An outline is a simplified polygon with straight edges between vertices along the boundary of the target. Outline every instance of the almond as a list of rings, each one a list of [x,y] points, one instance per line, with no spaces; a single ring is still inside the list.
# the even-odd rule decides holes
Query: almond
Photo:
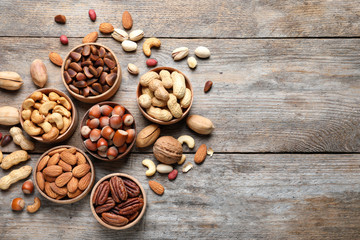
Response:
[[[68,172],[72,171],[72,166],[61,160],[58,162],[59,167],[60,166],[61,166],[64,172]]]
[[[88,173],[83,177],[79,180],[78,187],[79,189],[83,191],[84,190],[87,188],[90,182],[91,178],[91,172]]]
[[[39,187],[43,192],[44,190],[45,184],[45,180],[43,174],[41,172],[37,172],[36,175],[36,181]]]
[[[77,178],[73,177],[72,177],[70,181],[67,183],[67,187],[68,191],[72,193],[76,191],[78,188],[78,184],[79,180]]]
[[[50,177],[56,177],[60,175],[63,171],[62,167],[57,165],[53,165],[46,167],[43,171],[44,174]]]
[[[57,153],[53,155],[49,160],[47,164],[47,166],[56,165],[57,165],[60,159],[60,155],[61,154]]]
[[[48,155],[44,157],[39,161],[39,163],[37,167],[37,171],[41,171],[47,164],[50,158]]]
[[[44,176],[45,181],[51,183],[51,182],[55,182],[56,178],[57,177],[53,177],[47,176],[47,175],[43,173],[43,178]]]
[[[58,53],[54,52],[50,52],[49,57],[50,61],[54,64],[61,67],[63,62],[62,58],[61,57]]]
[[[57,186],[53,181],[51,184],[50,182],[50,186],[51,190],[57,194],[62,196],[67,194],[68,191],[66,187],[61,187],[61,188]]]
[[[62,160],[67,163],[71,165],[75,165],[77,161],[77,160],[76,156],[68,151],[65,151],[61,152],[60,156],[61,160]]]
[[[202,144],[198,149],[194,157],[194,162],[198,164],[202,163],[205,159],[207,154],[207,146],[204,144]]]
[[[72,173],[70,172],[66,172],[64,173],[63,173],[59,176],[56,178],[55,183],[58,187],[62,187],[66,185],[72,178]]]
[[[104,34],[111,34],[114,30],[114,28],[112,24],[108,23],[101,23],[99,27],[99,31]]]
[[[161,195],[164,193],[164,187],[159,183],[155,181],[149,181],[149,185],[150,187],[156,194]]]
[[[87,161],[83,154],[82,154],[79,152],[76,153],[77,161],[77,165],[83,164],[87,163]]]
[[[47,195],[51,198],[55,198],[54,199],[58,197],[58,194],[57,194],[51,189],[50,184],[49,182],[45,182],[45,185],[44,190]]]
[[[49,155],[50,157],[57,153],[61,153],[63,151],[67,149],[68,148],[59,148],[57,149],[56,149],[48,153],[48,157]]]
[[[73,171],[72,172],[74,177],[79,178],[80,178],[86,175],[90,170],[90,165],[88,164],[81,164],[77,166],[73,169]]]
[[[132,16],[131,15],[128,11],[124,11],[123,15],[122,16],[122,24],[124,28],[128,30],[132,28],[133,24]]]
[[[92,43],[97,41],[98,36],[98,32],[92,32],[90,33],[84,37],[82,42],[85,43]]]
[[[72,193],[70,192],[67,193],[68,197],[70,198],[74,198],[80,195],[83,191],[82,191],[78,189],[76,191]]]

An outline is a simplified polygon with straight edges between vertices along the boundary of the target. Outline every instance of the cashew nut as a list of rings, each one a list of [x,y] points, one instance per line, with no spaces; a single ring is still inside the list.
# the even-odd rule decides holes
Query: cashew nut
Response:
[[[64,97],[60,97],[57,101],[59,103],[64,106],[67,110],[71,110],[71,105],[68,100]]]
[[[41,202],[39,198],[37,197],[35,197],[34,200],[34,204],[30,205],[27,206],[27,211],[30,213],[34,213],[39,210],[40,206],[41,206]]]
[[[182,165],[185,161],[186,159],[186,155],[183,154],[181,158],[177,163],[178,165]]]
[[[47,121],[44,121],[44,122],[37,125],[39,126],[43,129],[45,133],[47,133],[51,130],[53,126]]]
[[[49,96],[50,101],[55,101],[59,100],[60,96],[56,93],[55,92],[51,92],[50,91]]]
[[[32,93],[30,97],[32,99],[35,101],[40,101],[43,97],[42,93],[38,91],[37,91],[33,93]]]
[[[22,105],[23,109],[28,110],[29,108],[30,110],[33,105],[34,107],[35,101],[33,99],[29,98],[25,100]]]
[[[45,102],[41,105],[41,106],[39,110],[40,114],[47,115],[50,110],[53,109],[54,109],[55,106],[57,106],[57,103],[53,101],[47,101]]]
[[[50,100],[46,94],[43,94],[42,99],[40,102],[42,104],[46,102],[50,101]]]
[[[177,139],[181,144],[186,143],[188,147],[192,149],[192,147],[193,149],[195,145],[195,141],[191,136],[187,135],[183,135],[181,136]]]
[[[29,120],[25,120],[23,124],[23,127],[26,132],[30,135],[33,136],[40,135],[42,133],[42,129],[41,128],[34,125],[34,123]]]
[[[36,109],[32,112],[31,117],[31,121],[36,124],[42,123],[44,121],[45,117],[38,112],[40,111]]]
[[[148,169],[146,172],[146,176],[151,177],[149,176],[153,176],[156,172],[156,167],[153,161],[149,159],[144,159],[142,162],[143,165],[149,168]]]
[[[161,43],[159,39],[155,38],[150,38],[146,40],[145,41],[143,45],[143,51],[144,53],[148,58],[151,54],[151,48],[154,47],[160,47],[161,45]]]
[[[1,163],[3,158],[3,154],[1,150],[0,151],[0,163]]]
[[[10,133],[13,139],[14,143],[18,145],[24,150],[34,150],[35,148],[35,147],[34,143],[26,138],[25,137],[23,134],[22,130],[18,127],[13,127],[10,129]]]
[[[49,132],[42,135],[43,140],[48,141],[52,141],[56,139],[59,135],[59,129],[56,127],[52,127],[50,131]]]
[[[142,94],[138,99],[140,106],[146,109],[147,107],[148,109],[151,105],[151,97],[147,94]]]
[[[35,102],[34,108],[39,110],[42,105],[41,103],[37,102]]]
[[[64,117],[63,116],[63,121],[64,125],[60,132],[60,134],[61,134],[65,133],[67,129],[68,129],[71,124],[71,116],[70,118]]]
[[[61,130],[64,126],[63,118],[61,114],[56,112],[54,113],[53,113],[49,119],[49,122],[54,122],[59,130]]]
[[[70,117],[71,115],[70,111],[68,111],[65,107],[58,105],[56,107],[55,105],[53,112],[58,113],[59,113],[64,116],[66,117]]]
[[[32,111],[31,109],[26,109],[28,110],[23,110],[21,113],[23,119],[26,120],[30,120]]]

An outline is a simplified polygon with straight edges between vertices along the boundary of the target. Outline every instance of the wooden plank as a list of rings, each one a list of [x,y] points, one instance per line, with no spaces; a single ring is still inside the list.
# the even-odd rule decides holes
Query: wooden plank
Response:
[[[71,233],[71,237],[77,239],[98,239],[102,238],[117,239],[121,236],[128,239],[187,239],[191,238],[224,239],[358,239],[360,235],[360,194],[357,187],[360,175],[359,166],[359,155],[323,154],[319,155],[303,154],[265,154],[215,154],[212,158],[208,157],[202,165],[197,165],[189,172],[185,174],[180,172],[178,177],[174,182],[170,182],[165,175],[156,174],[152,179],[161,182],[166,190],[163,196],[157,196],[149,188],[147,183],[149,179],[144,175],[146,168],[141,165],[142,159],[153,156],[145,154],[131,154],[130,158],[117,164],[94,161],[96,172],[96,181],[111,172],[125,172],[137,178],[145,189],[148,199],[148,208],[142,221],[132,229],[120,232],[104,229],[92,216],[89,206],[89,196],[77,203],[70,205],[56,205],[41,197],[42,205],[40,211],[32,215],[25,212],[15,213],[9,209],[9,202],[16,197],[24,197],[27,203],[32,202],[33,196],[24,196],[20,189],[21,183],[17,183],[7,191],[1,193],[0,210],[3,224],[0,225],[0,233],[3,239],[20,238],[44,239],[64,237]],[[33,154],[30,164],[34,166],[38,156]],[[194,154],[187,154],[188,161],[192,161]],[[1,169],[1,176],[6,173]],[[35,196],[40,196],[36,191]]]
[[[359,66],[360,60],[359,39],[311,39],[245,40],[185,40],[163,39],[163,44],[160,50],[154,50],[153,57],[157,58],[160,66],[171,66],[183,71],[192,81],[195,96],[191,114],[204,115],[212,120],[216,128],[212,136],[201,136],[189,130],[184,122],[163,128],[162,134],[177,137],[184,134],[189,134],[195,137],[197,146],[204,142],[219,152],[358,152],[360,148],[359,140],[360,99]],[[18,41],[14,38],[0,38],[1,47],[0,54],[1,70],[17,71],[23,77],[25,82],[22,88],[16,92],[0,90],[0,104],[19,107],[24,99],[36,88],[30,79],[29,66],[35,58],[43,59],[48,69],[49,75],[48,87],[54,87],[66,92],[61,80],[60,69],[49,62],[48,57],[49,51],[57,51],[63,56],[82,39],[73,40],[68,47],[60,46],[56,39],[49,38],[41,39],[25,39]],[[119,43],[110,39],[102,39],[98,41],[110,47],[120,60],[123,71],[123,79],[120,89],[112,99],[125,105],[134,114],[139,131],[149,123],[141,114],[136,104],[135,93],[139,77],[131,76],[126,70],[127,63],[132,62],[139,66],[141,74],[148,70],[145,64],[145,58],[139,48],[136,53],[128,54],[124,53]],[[199,45],[209,46],[213,54],[209,60],[198,60],[198,68],[192,72],[187,66],[186,61],[174,62],[170,55],[171,50],[180,46],[187,46],[192,50]],[[80,135],[78,130],[67,143],[80,147]],[[80,116],[91,106],[74,100]],[[214,82],[212,90],[207,94],[203,94],[203,86],[208,79]],[[51,147],[39,143],[36,152],[40,153]],[[8,152],[15,150],[16,146],[10,145],[1,150]],[[9,128],[1,126],[0,130],[5,133]],[[151,151],[150,147],[144,151]]]
[[[250,38],[273,37],[337,37],[360,36],[360,20],[358,16],[360,12],[360,7],[357,1],[344,1],[340,0],[328,1],[324,0],[256,1],[243,0],[215,1],[208,0],[192,1],[183,1],[169,0],[165,2],[159,1],[131,1],[121,2],[114,0],[107,0],[89,3],[85,0],[74,1],[64,0],[60,2],[55,0],[43,1],[26,0],[15,3],[11,0],[1,0],[0,5],[2,12],[0,16],[0,36],[18,36],[57,37],[63,34],[73,37],[83,37],[88,33],[97,30],[100,23],[109,22],[117,27],[121,27],[121,15],[124,10],[130,11],[134,20],[134,29],[142,28],[147,36],[183,38]],[[68,22],[64,27],[54,23],[53,17],[58,14],[66,15]],[[95,23],[89,21],[88,12],[90,8],[95,9],[98,17]]]

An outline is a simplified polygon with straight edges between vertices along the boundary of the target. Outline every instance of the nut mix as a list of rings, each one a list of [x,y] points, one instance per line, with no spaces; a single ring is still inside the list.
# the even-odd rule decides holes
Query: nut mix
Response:
[[[90,185],[91,179],[91,167],[83,154],[79,152],[74,148],[59,148],[50,152],[39,161],[36,171],[36,182],[41,191],[51,198],[58,199],[71,199],[80,195]]]
[[[123,177],[114,176],[109,179],[101,183],[96,189],[92,199],[92,203],[94,206],[96,214],[100,217],[102,221],[108,224],[119,227],[127,224],[135,220],[141,211],[144,205],[144,200],[140,189],[138,185],[133,181],[127,178]]]
[[[96,153],[100,156],[112,160],[116,158],[120,154],[124,153],[127,149],[135,140],[136,133],[134,127],[134,119],[132,115],[126,111],[126,109],[121,105],[111,106],[106,104],[104,105],[95,105],[89,109],[89,119],[86,120],[86,125],[82,126],[81,130],[81,134],[84,140],[84,144],[88,150]]]
[[[66,98],[61,96],[55,92],[51,92],[48,94],[43,93],[39,91],[36,91],[28,98],[23,102],[22,107],[23,109],[21,113],[22,119],[24,120],[23,127],[28,134],[32,136],[41,136],[44,141],[49,142],[56,140],[59,136],[67,131],[71,124],[72,119],[72,112],[71,114],[72,107],[70,103]]]
[[[82,95],[85,97],[92,96],[96,96],[106,92],[113,86],[118,77],[118,72],[117,61],[111,52],[102,46],[92,45],[86,45],[78,48],[69,54],[69,56],[65,61],[63,77],[72,92]]]

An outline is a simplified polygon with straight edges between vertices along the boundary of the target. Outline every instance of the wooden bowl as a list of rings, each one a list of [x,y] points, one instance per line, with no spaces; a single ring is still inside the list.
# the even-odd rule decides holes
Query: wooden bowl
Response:
[[[91,192],[90,199],[90,207],[93,214],[93,215],[100,224],[110,229],[117,230],[124,230],[129,228],[133,226],[139,222],[145,213],[147,202],[146,194],[143,188],[138,180],[131,176],[123,173],[114,173],[103,177],[96,183]],[[92,204],[92,200],[95,192],[100,183],[101,183],[106,180],[112,178],[110,177],[117,176],[130,179],[138,185],[140,189],[141,193],[143,197],[144,203],[143,207],[141,211],[135,220],[128,224],[124,226],[120,227],[113,226],[108,224],[101,220],[101,219],[97,214],[95,211],[94,205]]]
[[[98,154],[92,151],[88,150],[84,143],[84,140],[87,140],[80,134],[80,135],[83,141],[82,142],[83,146],[89,154],[93,156],[93,157],[103,161],[115,161],[119,160],[123,158],[130,153],[135,144],[136,138],[136,130],[135,117],[134,119],[133,128],[135,131],[135,136],[133,141],[128,147],[125,152],[119,155],[115,158],[111,160],[107,158],[103,157],[102,157]],[[80,130],[81,132],[81,128],[85,125],[86,125],[86,122],[89,118],[89,112],[91,108],[91,106],[89,109],[84,115],[81,121]],[[121,104],[116,102],[106,101],[108,102],[102,102],[97,104],[101,106],[104,105],[109,105],[113,107],[117,105],[121,105],[124,106]],[[124,107],[126,111],[125,113],[131,114],[133,116],[128,109]]]
[[[38,141],[46,144],[55,143],[61,142],[67,140],[74,132],[77,126],[78,120],[78,114],[76,109],[75,106],[70,98],[64,93],[56,89],[50,88],[42,88],[44,89],[39,89],[33,92],[40,92],[45,94],[49,94],[50,92],[54,92],[61,96],[61,97],[65,97],[67,101],[71,104],[71,123],[68,129],[62,134],[58,136],[59,137],[52,141],[44,141],[42,137],[40,136],[35,136],[29,135],[29,136]],[[23,110],[23,106],[21,106],[20,113],[20,121],[22,128],[23,128],[24,121],[21,115],[21,113]],[[26,99],[30,97],[32,95],[30,94]]]
[[[89,193],[93,186],[95,181],[95,172],[93,164],[89,157],[81,150],[80,149],[73,146],[67,145],[61,145],[50,149],[43,154],[41,156],[37,162],[33,171],[34,185],[35,183],[36,188],[40,193],[41,195],[50,201],[60,204],[69,204],[74,203],[81,200],[82,199]],[[36,176],[38,165],[41,159],[45,156],[50,152],[56,149],[63,148],[65,147],[68,148],[76,148],[77,151],[84,155],[91,168],[91,179],[89,184],[87,188],[78,196],[72,199],[63,199],[65,200],[59,199],[61,200],[54,199],[48,196],[45,192],[40,189],[37,183]]]
[[[66,56],[63,62],[61,69],[61,74],[63,83],[68,91],[73,97],[82,102],[89,103],[95,103],[99,102],[104,101],[110,98],[116,93],[120,86],[122,77],[121,76],[121,68],[118,60],[116,56],[113,51],[109,48],[101,44],[95,43],[84,43],[86,44],[81,44],[72,49]],[[112,54],[116,62],[117,67],[118,69],[117,74],[117,78],[115,81],[114,85],[107,91],[103,93],[96,96],[93,96],[85,97],[72,91],[66,83],[64,77],[64,69],[66,61],[69,57],[70,53],[80,47],[84,46],[86,45],[94,45],[98,46],[103,47]]]
[[[142,94],[142,87],[140,83],[138,84],[137,89],[136,96],[137,94],[137,103],[138,107],[145,118],[154,123],[162,125],[169,125],[174,124],[180,121],[185,118],[188,114],[191,108],[193,101],[193,89],[189,79],[188,80],[187,76],[178,70],[174,68],[168,67],[160,67],[150,70],[158,73],[162,70],[168,70],[171,74],[171,72],[176,71],[182,74],[185,78],[186,87],[190,89],[192,95],[191,98],[191,102],[189,106],[180,118],[175,118],[169,121],[165,121],[159,120],[150,116],[140,105],[138,100],[139,98]]]

